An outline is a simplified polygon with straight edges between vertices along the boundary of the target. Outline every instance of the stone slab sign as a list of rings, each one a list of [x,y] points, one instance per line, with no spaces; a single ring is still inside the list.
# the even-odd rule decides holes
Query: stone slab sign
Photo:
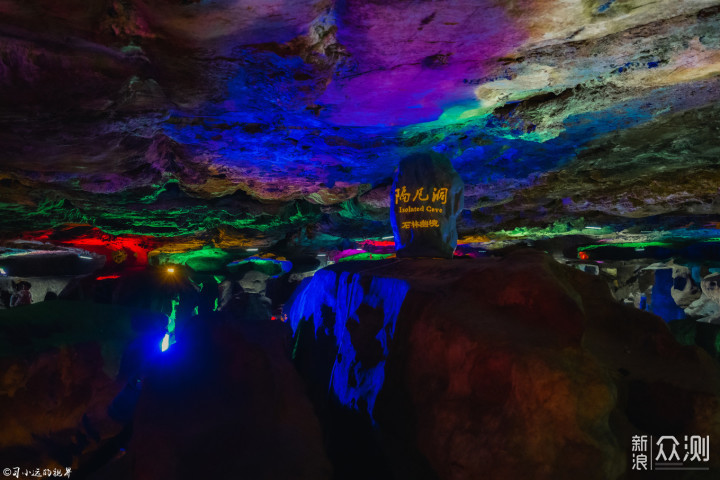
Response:
[[[433,153],[421,153],[404,158],[399,164],[391,191],[391,222],[394,233],[397,257],[424,257],[451,258],[457,245],[457,232],[456,225],[457,217],[463,208],[464,202],[463,198],[464,184],[460,177],[446,157]]]

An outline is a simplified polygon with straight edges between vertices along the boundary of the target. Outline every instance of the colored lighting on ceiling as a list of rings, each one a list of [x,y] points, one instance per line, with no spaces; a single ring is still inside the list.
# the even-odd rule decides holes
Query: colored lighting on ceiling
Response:
[[[395,244],[394,240],[365,240],[359,243],[366,246],[368,245],[376,247],[393,247],[396,245]]]
[[[252,264],[265,273],[273,277],[277,277],[292,270],[292,263],[282,257],[278,258],[252,256],[241,260],[236,260],[230,263],[226,266],[230,269],[246,264]]]
[[[100,276],[96,278],[96,280],[100,280],[115,279],[119,278],[119,275],[110,275],[106,276]]]
[[[393,257],[396,255],[394,254],[384,254],[364,252],[354,254],[345,256],[336,260],[339,262],[359,260],[380,260]]]
[[[143,235],[114,235],[108,234],[97,228],[87,225],[69,224],[56,230],[50,229],[31,232],[23,235],[23,239],[50,243],[55,245],[80,248],[87,251],[107,257],[109,261],[114,260],[118,263],[122,263],[126,258],[136,265],[146,265],[148,252],[167,242],[151,236]],[[85,254],[79,257],[88,260],[93,259]]]
[[[670,247],[673,245],[668,242],[631,242],[613,243],[609,242],[605,243],[593,245],[589,245],[582,247],[584,250],[588,250],[606,247],[629,248],[661,247]]]

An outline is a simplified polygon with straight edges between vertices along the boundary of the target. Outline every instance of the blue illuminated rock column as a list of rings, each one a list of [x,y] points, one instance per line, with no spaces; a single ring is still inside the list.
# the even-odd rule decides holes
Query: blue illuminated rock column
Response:
[[[399,164],[391,191],[391,220],[398,257],[424,257],[451,258],[457,245],[457,218],[464,205],[463,197],[464,185],[460,177],[446,157],[433,153],[421,153],[404,158]]]

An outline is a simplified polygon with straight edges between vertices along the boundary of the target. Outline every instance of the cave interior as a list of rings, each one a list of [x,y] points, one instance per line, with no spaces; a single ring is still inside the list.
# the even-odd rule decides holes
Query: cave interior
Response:
[[[654,470],[685,479],[719,478],[720,458],[720,0],[244,0],[0,0],[0,463],[4,476],[106,480],[237,478],[242,479],[626,479]]]

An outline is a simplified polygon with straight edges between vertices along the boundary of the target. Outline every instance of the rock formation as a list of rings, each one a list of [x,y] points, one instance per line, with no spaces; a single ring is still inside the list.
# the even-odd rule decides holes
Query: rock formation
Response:
[[[433,260],[396,260],[373,264],[352,263],[321,270],[295,297],[290,316],[301,340],[295,351],[301,370],[312,364],[311,382],[326,378],[316,370],[326,369],[334,400],[376,424],[387,460],[395,473],[415,470],[412,478],[470,479],[475,478],[618,478],[630,472],[631,435],[694,434],[717,436],[720,387],[717,365],[700,348],[679,346],[661,319],[615,302],[602,279],[558,264],[540,252],[518,252],[503,259]]]

